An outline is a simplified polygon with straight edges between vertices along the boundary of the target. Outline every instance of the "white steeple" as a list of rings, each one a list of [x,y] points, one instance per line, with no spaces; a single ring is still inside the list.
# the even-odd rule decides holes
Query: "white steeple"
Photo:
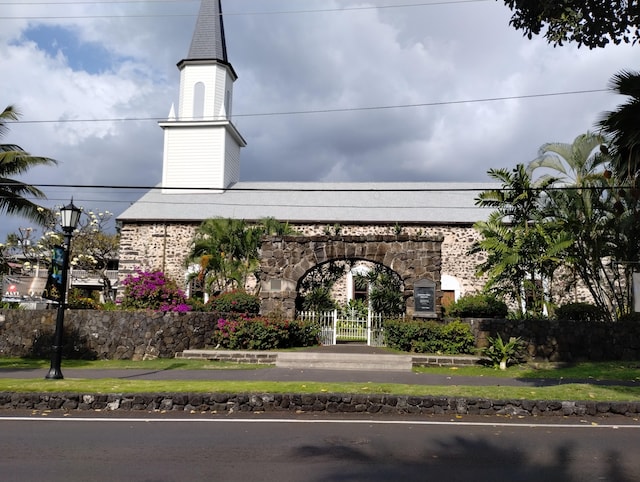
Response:
[[[240,149],[247,144],[231,121],[233,84],[237,76],[227,57],[221,4],[221,0],[202,0],[199,14],[187,59],[182,60],[177,64],[180,71],[180,92],[177,118],[173,106],[168,121],[159,123],[164,131],[163,181],[163,193],[186,192],[182,188],[195,192],[214,189],[222,191],[239,180]]]

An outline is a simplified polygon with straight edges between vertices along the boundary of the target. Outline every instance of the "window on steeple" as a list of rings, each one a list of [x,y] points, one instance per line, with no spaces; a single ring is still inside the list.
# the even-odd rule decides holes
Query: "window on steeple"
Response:
[[[197,120],[202,120],[204,117],[205,88],[205,84],[202,82],[198,82],[194,85],[193,110],[193,118]]]

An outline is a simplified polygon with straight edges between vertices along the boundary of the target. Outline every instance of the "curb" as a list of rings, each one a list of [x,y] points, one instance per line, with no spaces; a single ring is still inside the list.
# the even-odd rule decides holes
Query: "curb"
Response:
[[[146,394],[142,393],[118,394],[20,393],[0,392],[0,410],[23,410],[42,411],[46,410],[81,411],[138,411],[157,412],[180,411],[192,413],[217,414],[279,412],[337,414],[335,413],[442,415],[495,415],[525,417],[548,416],[615,416],[640,417],[640,402],[557,401],[551,400],[497,400],[473,398],[355,394],[326,393],[318,394],[266,394],[184,393]]]

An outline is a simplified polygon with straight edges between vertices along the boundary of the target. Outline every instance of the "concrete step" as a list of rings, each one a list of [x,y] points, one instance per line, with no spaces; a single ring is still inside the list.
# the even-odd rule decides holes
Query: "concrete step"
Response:
[[[457,356],[419,354],[401,355],[382,353],[366,353],[362,351],[371,348],[366,346],[344,347],[332,349],[348,350],[359,350],[355,353],[345,352],[332,352],[324,350],[314,351],[279,352],[274,351],[191,349],[176,354],[176,358],[189,359],[202,359],[240,363],[261,364],[275,365],[281,367],[300,369],[326,369],[345,370],[400,371],[410,370],[416,366],[464,366],[475,365],[480,361],[479,357],[465,355]],[[323,347],[329,349],[333,347]]]
[[[272,351],[246,350],[248,351],[236,350],[195,349],[190,349],[176,354],[174,357],[184,359],[204,359],[214,361],[223,361],[237,363],[260,364],[275,364],[278,356],[278,352]]]
[[[276,361],[276,367],[302,369],[348,370],[393,371],[412,371],[412,357],[407,355],[363,354],[304,352],[279,352]]]

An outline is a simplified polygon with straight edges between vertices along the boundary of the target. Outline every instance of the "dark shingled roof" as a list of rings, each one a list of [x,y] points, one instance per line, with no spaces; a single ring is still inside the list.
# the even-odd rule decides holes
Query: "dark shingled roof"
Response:
[[[217,60],[224,63],[228,63],[221,4],[221,0],[202,0],[194,34],[192,40],[189,52],[188,60]]]

